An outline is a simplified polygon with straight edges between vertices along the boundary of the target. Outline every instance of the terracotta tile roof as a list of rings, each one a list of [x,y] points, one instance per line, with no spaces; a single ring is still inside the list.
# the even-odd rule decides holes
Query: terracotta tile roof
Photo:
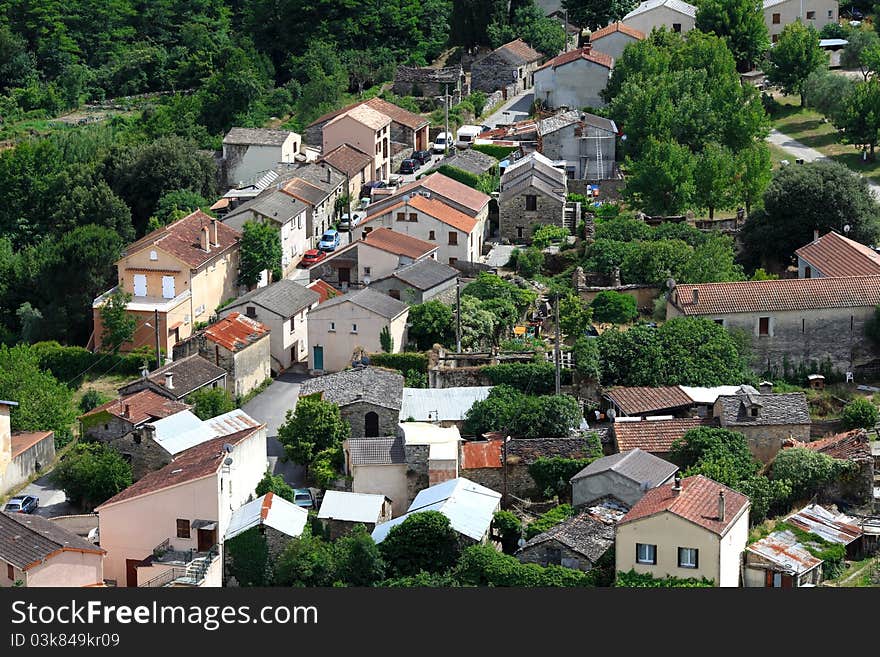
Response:
[[[675,306],[685,315],[713,315],[768,311],[792,311],[831,308],[850,308],[873,307],[880,304],[880,275],[837,278],[785,279],[762,281],[750,281],[677,285],[673,294]],[[694,290],[698,291],[697,304],[693,300]]]
[[[175,222],[152,232],[125,248],[125,255],[130,256],[151,246],[155,246],[178,258],[194,269],[198,268],[229,249],[237,246],[241,236],[239,232],[217,220],[212,219],[200,209]],[[209,234],[212,241],[210,252],[201,249],[201,236],[205,227],[209,228]],[[218,245],[213,244],[213,234],[212,221],[216,221]]]
[[[524,63],[533,62],[541,59],[543,55],[531,47],[524,41],[518,38],[501,46],[492,52],[501,55],[511,63]]]
[[[663,512],[667,512],[696,524],[722,537],[749,504],[749,498],[741,493],[701,475],[684,478],[681,482],[681,491],[676,494],[672,489],[674,484],[670,483],[647,491],[618,524],[624,524]],[[725,506],[724,521],[718,518],[720,492],[724,492]]]
[[[132,485],[97,507],[97,511],[107,506],[160,491],[171,487],[203,478],[217,472],[226,454],[222,449],[226,442],[235,446],[254,434],[266,425],[245,429],[229,435],[216,438],[197,445],[178,454],[170,463],[159,470],[149,473]]]
[[[558,56],[550,60],[536,70],[542,70],[551,67],[555,69],[559,67],[581,59],[586,60],[607,68],[612,69],[614,65],[614,61],[611,56],[601,52],[595,51],[594,52],[589,45],[580,49],[569,51]]]
[[[420,195],[414,195],[409,199],[388,209],[388,211],[407,205],[416,209],[450,226],[466,233],[470,233],[477,224],[477,220],[457,210],[438,199],[432,198],[426,198]]]
[[[366,234],[364,242],[369,245],[397,255],[401,255],[415,259],[420,258],[437,249],[437,245],[385,227],[379,227]]]
[[[461,469],[501,468],[502,460],[502,440],[490,440],[486,441],[466,441],[461,444]]]
[[[469,210],[468,214],[476,215],[489,204],[490,197],[466,185],[436,172],[402,186],[394,194],[382,199],[383,205],[379,205],[370,212],[371,205],[367,207],[368,216],[378,212],[386,212],[384,202],[391,200],[401,201],[403,197],[421,188],[455,202]]]
[[[136,426],[148,421],[163,418],[191,408],[190,405],[170,399],[151,390],[147,389],[109,401],[80,416],[79,419],[93,416],[105,412],[127,421]],[[125,413],[128,406],[128,414]]]
[[[871,447],[867,432],[863,429],[855,429],[850,431],[826,437],[818,440],[805,443],[799,443],[798,445],[827,455],[833,458],[844,460],[851,460],[867,458],[871,458]]]
[[[694,402],[679,386],[664,386],[660,387],[619,387],[608,390],[605,395],[626,415],[637,415],[652,412],[689,406]]]
[[[234,312],[204,330],[207,339],[222,346],[231,351],[239,351],[269,335],[270,331],[269,327],[255,320],[236,312]]]
[[[880,275],[880,255],[870,247],[840,235],[832,231],[807,245],[795,251],[796,255],[807,261],[814,268],[819,270],[825,277],[835,277],[873,275]]]
[[[41,563],[55,554],[65,551],[71,551],[104,555],[106,551],[62,527],[49,519],[33,514],[10,513],[0,512],[0,559],[24,571]]]
[[[330,123],[340,120],[342,117],[347,116],[375,130],[379,130],[389,124],[391,121],[390,117],[364,104],[360,104],[332,119]]]
[[[322,279],[318,279],[306,286],[319,294],[319,304],[323,303],[336,296],[344,294]]]
[[[327,122],[361,105],[365,105],[389,117],[393,122],[398,123],[412,129],[417,129],[429,123],[428,119],[419,115],[408,111],[380,98],[376,97],[365,101],[361,101],[323,115],[314,120],[308,127],[310,127]]]
[[[54,431],[19,431],[11,433],[11,455],[13,459],[50,436],[54,437]]]
[[[589,37],[591,42],[598,40],[613,33],[618,32],[625,34],[639,40],[642,40],[646,38],[645,33],[630,26],[618,21],[591,33]]]
[[[325,162],[339,171],[350,177],[355,176],[372,163],[373,158],[362,151],[348,144],[342,144],[322,157],[321,161]]]
[[[281,191],[300,200],[313,206],[317,205],[324,201],[328,196],[327,192],[301,178],[293,178],[286,183],[281,187]]]
[[[613,429],[619,451],[623,452],[638,448],[651,453],[668,453],[674,441],[682,436],[688,431],[697,427],[709,425],[712,421],[701,418],[677,418],[661,420],[620,421],[614,422]]]

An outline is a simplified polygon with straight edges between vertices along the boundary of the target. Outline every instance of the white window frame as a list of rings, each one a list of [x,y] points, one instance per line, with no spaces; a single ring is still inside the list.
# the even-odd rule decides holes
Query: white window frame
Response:
[[[358,325],[355,323],[352,324],[351,333],[358,333]]]
[[[678,547],[678,567],[682,568],[695,569],[698,567],[698,549],[689,547]],[[684,556],[693,557],[692,560],[684,561]]]
[[[636,543],[637,551],[637,555],[636,562],[645,565],[656,565],[657,557],[657,546],[654,544],[650,544]],[[650,550],[644,550],[645,554],[644,557],[642,548],[650,548]]]
[[[152,261],[157,261],[158,259],[158,255],[156,250],[151,250],[149,254],[149,259]]]
[[[330,332],[334,332],[336,331],[335,322],[330,321],[330,326],[328,330]]]

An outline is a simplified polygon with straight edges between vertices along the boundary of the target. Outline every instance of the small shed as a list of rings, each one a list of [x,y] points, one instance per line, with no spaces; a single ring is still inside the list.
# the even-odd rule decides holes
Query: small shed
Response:
[[[334,540],[351,532],[357,524],[362,524],[368,532],[372,531],[378,523],[390,521],[392,517],[392,502],[386,495],[358,493],[339,491],[326,491],[319,511],[318,517],[329,531],[330,539]]]

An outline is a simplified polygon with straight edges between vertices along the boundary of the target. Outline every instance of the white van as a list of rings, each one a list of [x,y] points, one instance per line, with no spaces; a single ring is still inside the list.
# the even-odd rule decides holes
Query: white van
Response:
[[[483,128],[481,126],[471,125],[464,125],[458,128],[456,146],[459,148],[469,148],[473,143],[476,137],[483,132]]]
[[[445,153],[449,136],[446,132],[440,132],[436,137],[432,149],[434,153],[441,154]]]

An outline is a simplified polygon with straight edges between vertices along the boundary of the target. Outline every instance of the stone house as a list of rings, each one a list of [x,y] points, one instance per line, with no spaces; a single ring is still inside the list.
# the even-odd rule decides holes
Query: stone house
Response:
[[[301,149],[302,141],[301,136],[291,131],[233,127],[224,137],[222,144],[222,170],[227,187],[232,187],[264,171],[274,169],[277,164],[294,162]]]
[[[554,162],[564,161],[566,175],[573,179],[595,181],[613,179],[617,176],[616,157],[616,145],[618,129],[614,121],[588,113],[573,110],[560,113],[538,122],[539,148],[541,153]]]
[[[544,56],[521,39],[517,39],[499,47],[473,63],[471,67],[471,90],[490,93],[500,89],[511,96],[531,88],[534,83],[533,76]]]
[[[430,258],[427,258],[402,267],[387,275],[371,282],[370,288],[385,293],[410,305],[422,303],[431,300],[438,300],[450,304],[454,303],[456,285],[460,271]]]
[[[530,243],[534,224],[563,226],[567,191],[566,172],[556,168],[550,160],[542,154],[534,152],[518,160],[507,167],[502,175],[499,200],[499,233],[501,238],[520,243]]]
[[[673,482],[649,490],[617,524],[615,543],[616,571],[646,573],[658,578],[673,576],[683,578],[709,578],[719,587],[740,587],[741,556],[748,541],[750,500],[744,495],[700,474],[682,479],[677,476]]]
[[[592,569],[600,558],[614,545],[614,524],[605,522],[586,513],[581,513],[558,524],[547,531],[530,539],[518,549],[515,556],[522,563],[534,563],[544,567],[556,565],[579,570],[586,572]]]
[[[318,519],[322,521],[329,534],[329,539],[333,541],[351,533],[357,524],[363,525],[367,532],[371,532],[377,524],[390,521],[392,517],[392,501],[384,495],[327,490],[324,495],[318,515]]]
[[[106,442],[119,437],[156,420],[190,409],[190,405],[169,398],[149,389],[144,389],[105,403],[78,417],[81,437],[92,440]]]
[[[572,505],[576,507],[589,505],[600,499],[611,497],[631,507],[650,489],[669,482],[678,470],[677,466],[640,449],[636,449],[597,459],[571,478],[572,492]]]
[[[160,348],[167,354],[171,354],[175,343],[190,336],[196,323],[207,321],[223,301],[237,296],[239,261],[239,232],[198,210],[179,220],[153,231],[124,249],[123,255],[116,263],[119,284],[94,300],[92,306],[94,330],[88,345],[96,350],[102,349],[102,331],[101,309],[112,294],[118,291],[132,294],[132,299],[127,305],[127,312],[137,320],[133,340],[120,346],[124,352],[140,347],[156,347],[156,333],[158,329]],[[157,313],[159,326],[153,326]]]
[[[338,406],[342,417],[351,427],[351,438],[396,436],[400,412],[404,378],[398,371],[379,367],[368,366],[348,369],[310,379],[302,383],[299,394],[300,398],[318,394],[322,399]]]
[[[141,377],[123,385],[118,390],[121,396],[126,396],[142,390],[151,390],[169,399],[180,401],[193,392],[203,388],[219,388],[227,389],[227,373],[224,369],[195,354],[189,357],[178,359],[151,372],[145,372]]]
[[[746,435],[750,450],[756,459],[764,463],[771,462],[786,440],[808,441],[810,436],[810,427],[811,421],[806,397],[803,392],[779,394],[753,394],[744,392],[736,395],[719,396],[714,405],[713,414],[723,428]]]
[[[44,467],[53,463],[55,459],[54,431],[11,431],[11,408],[18,406],[17,402],[0,400],[0,495],[26,481],[32,475]]]
[[[667,300],[667,319],[678,316],[706,317],[730,330],[738,329],[752,336],[753,367],[770,374],[782,372],[786,365],[793,368],[812,363],[830,362],[831,367],[841,372],[853,372],[857,378],[862,370],[871,367],[876,356],[874,347],[865,337],[865,325],[874,315],[874,309],[880,302],[880,275],[837,278],[784,279],[778,280],[676,285]]]
[[[776,43],[785,26],[798,20],[805,24],[814,27],[818,33],[825,25],[837,23],[839,18],[839,5],[838,0],[764,0],[762,6],[765,21],[772,43]]]
[[[411,96],[421,98],[434,98],[448,94],[452,105],[458,104],[468,92],[467,87],[466,76],[461,65],[442,67],[413,67],[401,65],[397,67],[394,77],[392,92],[399,96]]]
[[[866,429],[854,429],[847,432],[836,434],[808,442],[802,442],[795,439],[785,441],[782,447],[803,447],[837,459],[849,461],[855,465],[856,471],[852,475],[840,478],[826,484],[818,495],[820,501],[836,502],[842,500],[850,503],[861,504],[874,500],[875,472],[875,464],[870,441]]]
[[[382,351],[381,334],[385,331],[390,332],[392,353],[401,353],[407,342],[407,322],[409,307],[402,302],[367,287],[330,299],[311,310],[307,317],[309,342],[309,370],[313,373],[338,372],[351,365],[355,353],[374,353]]]
[[[424,422],[403,421],[399,423],[399,434],[403,436],[408,469],[407,473],[409,490],[408,501],[412,500],[418,491],[459,476],[459,450],[462,439],[456,426],[442,427],[434,423]]]
[[[351,145],[346,143],[338,146],[322,156],[319,161],[327,164],[346,177],[347,182],[346,191],[352,204],[356,203],[359,198],[361,188],[368,182],[372,181],[372,169],[373,157]]]
[[[627,45],[640,41],[646,37],[645,33],[622,22],[618,21],[590,33],[589,40],[594,50],[607,54],[615,61],[619,59]]]
[[[534,90],[536,102],[540,102],[545,109],[562,108],[581,110],[588,107],[601,107],[606,104],[600,93],[606,88],[615,60],[606,53],[593,50],[590,43],[581,48],[565,52],[546,62],[534,72]]]
[[[612,433],[613,437],[612,446],[613,452],[627,452],[637,448],[663,459],[667,458],[674,442],[690,430],[703,426],[710,426],[714,424],[711,420],[702,418],[675,418],[669,419],[667,415],[653,418],[617,418],[612,426]]]
[[[188,339],[175,345],[175,357],[181,358],[196,354],[212,361],[227,372],[231,386],[228,390],[233,397],[242,398],[271,377],[271,360],[270,331],[269,327],[238,312],[233,312]]]
[[[672,32],[686,33],[695,27],[696,7],[682,0],[645,0],[620,20],[627,26],[648,35],[654,28],[664,26]]]
[[[337,216],[336,201],[346,193],[347,177],[325,162],[307,164],[295,170],[295,176],[280,186],[281,191],[306,204],[306,249],[315,248],[322,234],[331,227]]]
[[[271,370],[281,372],[302,361],[306,360],[308,348],[307,315],[309,311],[317,306],[320,298],[318,293],[288,279],[282,279],[266,287],[258,288],[242,296],[221,310],[221,317],[225,317],[234,312],[242,313],[248,318],[255,320],[268,327],[270,331]]]
[[[880,254],[872,248],[845,237],[833,231],[820,237],[815,230],[813,241],[795,251],[798,261],[798,278],[812,278],[880,275]]]
[[[433,198],[476,220],[478,224],[487,225],[490,197],[477,190],[437,172],[434,172],[382,195],[383,190],[375,190],[373,200],[367,209],[367,218],[373,217],[378,214],[386,214],[389,207],[400,203],[406,199],[418,195],[428,199]]]

